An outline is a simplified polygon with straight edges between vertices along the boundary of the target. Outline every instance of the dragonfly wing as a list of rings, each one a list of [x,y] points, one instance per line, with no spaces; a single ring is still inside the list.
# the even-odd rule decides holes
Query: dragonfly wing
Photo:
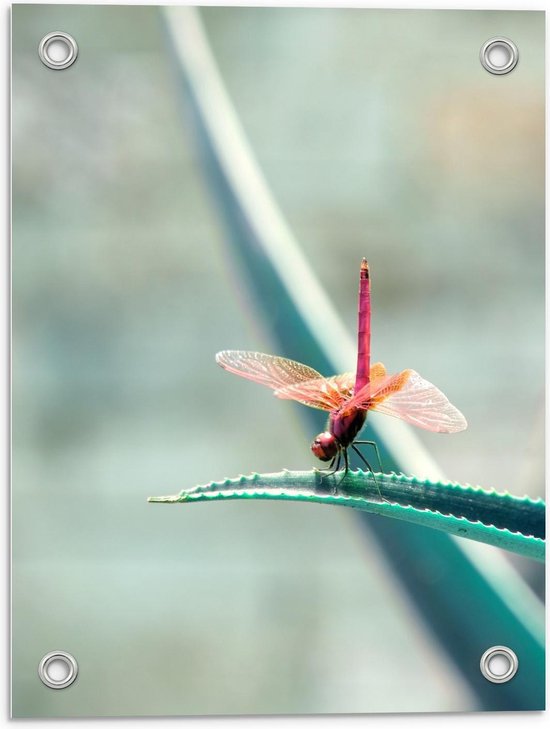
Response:
[[[381,362],[377,362],[371,366],[370,371],[370,378],[369,378],[371,382],[380,378],[386,375],[387,373],[385,366]]]
[[[457,433],[465,429],[468,425],[464,416],[445,396],[436,386],[426,380],[413,370],[405,370],[392,377],[388,383],[382,383],[382,388],[376,389],[376,383],[370,398],[370,409],[380,413],[393,416],[425,430],[430,430],[435,433]]]
[[[298,362],[281,357],[256,352],[235,350],[227,350],[216,353],[216,361],[220,366],[228,371],[276,390],[285,387],[317,378],[322,378],[322,375],[312,368]]]
[[[311,407],[329,411],[338,410],[351,396],[353,392],[355,376],[352,372],[326,378],[320,377],[276,390],[274,394],[279,398],[294,400]]]
[[[341,409],[341,414],[345,414],[349,411],[356,409],[373,409],[375,404],[384,400],[392,394],[397,392],[402,389],[409,376],[410,370],[406,370],[400,373],[393,375],[383,374],[385,370],[384,366],[380,364],[375,366],[370,370],[379,367],[376,371],[377,377],[373,379],[349,399]]]
[[[346,409],[351,406],[361,409],[369,409],[396,417],[418,427],[435,432],[452,433],[464,430],[467,426],[467,421],[461,412],[451,404],[445,395],[435,386],[421,377],[416,371],[408,369],[395,375],[383,377],[366,387],[346,405]]]
[[[276,390],[275,395],[282,399],[290,399],[298,401],[308,406],[330,411],[341,409],[352,398],[355,384],[355,373],[345,373],[327,378],[319,378]],[[370,369],[370,381],[378,379],[387,373],[385,367],[382,363],[376,363]]]
[[[397,417],[413,425],[433,432],[450,433],[459,432],[467,428],[467,422],[464,416],[437,387],[423,378],[413,370],[406,370],[399,375],[409,374],[407,378],[401,378],[401,389],[393,389],[387,394],[374,395],[372,410]]]

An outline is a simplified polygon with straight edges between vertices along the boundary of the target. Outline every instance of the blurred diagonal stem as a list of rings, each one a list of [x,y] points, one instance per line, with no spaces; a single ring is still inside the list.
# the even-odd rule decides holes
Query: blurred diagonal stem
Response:
[[[204,168],[227,229],[230,248],[255,299],[255,310],[264,317],[279,354],[298,359],[324,373],[346,371],[355,360],[355,346],[317,281],[268,190],[225,89],[202,26],[199,12],[196,8],[167,6],[161,10],[178,82],[184,92],[185,108],[193,123]],[[378,540],[380,547],[416,605],[426,625],[435,634],[477,696],[480,707],[495,710],[544,708],[544,607],[499,550],[487,550],[486,546],[391,519],[373,519],[359,510],[360,521]],[[389,418],[373,427],[386,466],[443,482],[442,472],[408,427]],[[488,644],[504,644],[522,647],[522,669],[505,688],[487,682],[475,668]],[[320,427],[318,414],[303,407],[302,416],[311,427]],[[435,568],[438,578],[425,578]],[[358,260],[368,252],[358,251]]]

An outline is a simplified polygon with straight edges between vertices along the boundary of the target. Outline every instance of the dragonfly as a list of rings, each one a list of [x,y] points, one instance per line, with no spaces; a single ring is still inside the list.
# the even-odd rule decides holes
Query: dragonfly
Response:
[[[216,362],[227,371],[271,388],[275,396],[284,400],[292,400],[329,413],[326,429],[313,440],[310,449],[319,460],[329,463],[328,470],[335,474],[344,459],[345,473],[349,470],[348,448],[353,448],[372,473],[372,468],[356,446],[361,444],[374,446],[380,463],[378,448],[374,441],[358,441],[357,437],[365,424],[369,411],[386,414],[428,431],[443,433],[457,433],[467,428],[467,422],[464,416],[439,389],[411,369],[406,369],[394,374],[388,374],[384,365],[380,361],[371,365],[371,290],[369,265],[364,257],[361,263],[358,303],[358,339],[356,371],[325,377],[309,366],[283,357],[251,351],[226,350],[216,353]]]

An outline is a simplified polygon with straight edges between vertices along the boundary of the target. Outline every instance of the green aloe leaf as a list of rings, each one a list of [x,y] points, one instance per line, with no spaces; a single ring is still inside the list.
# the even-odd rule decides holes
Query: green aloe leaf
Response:
[[[449,482],[436,482],[394,474],[371,474],[360,470],[348,472],[344,477],[341,472],[328,476],[316,471],[283,471],[275,473],[253,474],[195,487],[171,496],[150,497],[149,502],[173,504],[232,499],[266,499],[315,503],[348,507],[434,529],[456,536],[481,542],[540,561],[545,559],[545,501],[517,497],[510,494]]]

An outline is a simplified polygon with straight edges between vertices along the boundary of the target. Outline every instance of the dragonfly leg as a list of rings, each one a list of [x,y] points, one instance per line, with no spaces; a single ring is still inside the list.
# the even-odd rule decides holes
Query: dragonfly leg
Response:
[[[329,465],[326,469],[313,469],[320,474],[322,480],[326,478],[334,475],[339,470],[341,461],[341,451],[339,451],[335,457],[331,461]]]
[[[334,463],[336,459],[336,455],[330,462],[328,466],[325,468],[318,468],[314,467],[314,471],[321,474],[325,474],[332,469]]]
[[[339,468],[342,455],[344,460],[344,468],[342,477],[338,483],[338,484],[334,486],[334,494],[337,494],[339,487],[346,477],[349,470],[349,459],[347,451],[347,448],[342,448],[338,454],[338,463],[336,468],[333,473],[335,474]]]
[[[341,461],[341,451],[339,451],[333,460],[333,462],[336,461],[336,464],[333,470],[328,474],[326,475],[333,475],[339,470]]]
[[[356,446],[353,443],[351,446],[356,453],[365,464],[372,475],[373,479],[375,483],[381,500],[387,501],[382,495],[379,485],[377,481],[373,470],[369,463]]]
[[[354,441],[355,446],[356,445],[371,445],[374,449],[376,453],[379,466],[380,470],[380,472],[383,472],[383,469],[380,456],[379,450],[377,445],[375,441]]]
[[[323,477],[334,474],[338,470],[339,466],[339,454],[333,457],[329,464],[326,468],[314,468],[315,472],[322,474],[322,478]],[[338,463],[334,469],[333,467],[336,461]]]
[[[332,460],[329,465],[326,469],[315,469],[320,475],[322,480],[329,477],[333,477],[340,468],[341,456],[341,452],[340,450]],[[337,485],[334,483],[333,489],[333,493],[336,494],[338,489]]]

